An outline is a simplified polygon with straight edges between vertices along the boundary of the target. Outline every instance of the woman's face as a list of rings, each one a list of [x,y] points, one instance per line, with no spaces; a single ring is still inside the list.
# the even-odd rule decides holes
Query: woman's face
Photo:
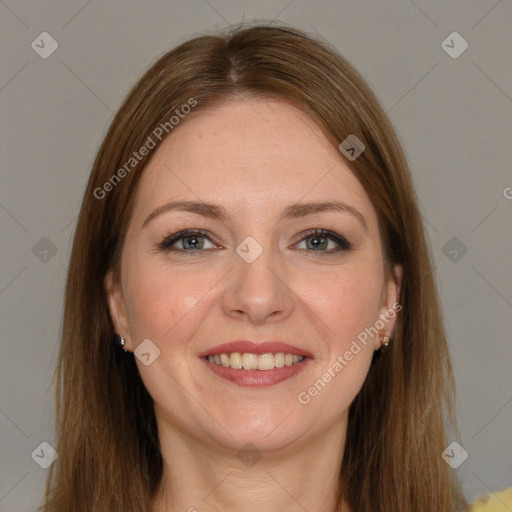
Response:
[[[126,348],[134,352],[141,376],[154,401],[159,429],[168,428],[187,433],[196,439],[238,449],[250,442],[260,449],[281,448],[297,440],[306,442],[329,428],[345,425],[349,407],[366,378],[374,351],[380,347],[379,336],[364,330],[384,324],[383,335],[393,333],[394,304],[398,299],[398,287],[391,281],[385,281],[383,256],[375,211],[366,193],[339,153],[328,142],[318,127],[304,114],[281,100],[237,99],[184,120],[157,149],[141,178],[122,255],[120,284],[113,281],[110,273],[106,280],[111,315],[115,329],[126,337]],[[241,340],[251,341],[257,346],[237,345],[222,349],[221,366],[203,356],[216,353],[218,345]],[[337,202],[353,209],[326,209],[303,205]],[[172,202],[202,203],[191,210],[167,207]],[[276,346],[261,347],[265,341],[288,343],[293,349]],[[309,356],[295,366],[286,354]],[[201,230],[200,234],[185,233],[173,240],[170,236],[184,230]],[[250,369],[254,364],[276,369]],[[330,232],[314,235],[315,229]]]

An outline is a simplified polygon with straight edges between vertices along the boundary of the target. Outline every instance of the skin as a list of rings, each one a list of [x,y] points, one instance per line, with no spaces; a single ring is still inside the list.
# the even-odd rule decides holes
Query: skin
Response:
[[[373,353],[381,347],[379,336],[370,337],[359,353],[307,404],[300,403],[296,396],[311,387],[349,348],[360,332],[373,325],[398,301],[402,268],[394,267],[396,279],[386,280],[376,213],[369,198],[343,158],[309,117],[283,100],[242,98],[191,115],[175,128],[152,157],[141,178],[122,254],[120,283],[108,272],[105,282],[114,329],[126,338],[126,349],[132,351],[147,338],[160,349],[160,355],[148,367],[136,358],[141,377],[154,401],[164,466],[164,480],[153,504],[153,512],[184,511],[210,511],[323,512],[334,509],[336,486],[344,448],[348,409],[367,376]],[[204,365],[197,354],[218,344],[239,339],[284,341],[313,352],[314,360],[298,376],[269,387],[242,387],[219,378]],[[282,211],[289,203],[340,200],[359,210],[367,223],[367,232],[355,215],[345,212],[321,212],[301,218],[278,221]],[[172,200],[201,200],[225,206],[231,218],[225,222],[182,211],[166,211],[142,226],[146,218],[156,209]],[[201,250],[188,254],[158,250],[159,242],[182,229],[201,229],[210,233]],[[302,233],[311,228],[327,229],[344,237],[353,245],[349,251],[332,252],[335,242],[314,251],[311,235]],[[263,253],[252,263],[245,262],[235,249],[249,235],[263,248]],[[250,441],[262,457],[247,468],[236,454]],[[395,319],[389,319],[380,335],[393,335]],[[190,238],[178,241],[173,245],[190,253]]]

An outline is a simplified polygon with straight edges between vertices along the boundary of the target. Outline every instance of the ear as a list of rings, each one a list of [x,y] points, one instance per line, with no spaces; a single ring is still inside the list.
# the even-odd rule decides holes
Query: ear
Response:
[[[399,302],[401,288],[403,276],[403,265],[395,264],[383,288],[382,306],[379,319],[384,325],[381,331],[382,336],[387,336],[393,339],[395,328],[396,320],[398,313],[403,307]],[[380,341],[377,337],[376,342],[376,349],[380,348]]]
[[[104,281],[104,286],[106,293],[110,316],[116,333],[123,335],[126,341],[125,344],[125,349],[130,349],[131,344],[128,318],[126,314],[126,307],[122,288],[120,282],[116,279],[112,270],[109,270],[106,275]]]

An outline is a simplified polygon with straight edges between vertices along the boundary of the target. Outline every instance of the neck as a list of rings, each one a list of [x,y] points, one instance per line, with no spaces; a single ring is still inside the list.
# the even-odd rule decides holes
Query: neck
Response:
[[[153,502],[152,512],[222,512],[234,510],[238,512],[305,512],[350,512],[346,504],[337,509],[336,498],[346,430],[346,416],[340,422],[332,425],[324,432],[313,437],[296,440],[282,448],[263,451],[237,450],[231,447],[208,443],[191,437],[166,420],[158,422],[160,442],[164,464],[164,472],[160,488]]]

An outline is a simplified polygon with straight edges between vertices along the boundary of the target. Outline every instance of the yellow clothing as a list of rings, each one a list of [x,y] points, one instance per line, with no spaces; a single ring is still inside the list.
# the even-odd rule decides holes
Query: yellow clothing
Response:
[[[481,495],[472,507],[472,512],[509,512],[512,508],[512,487],[504,491],[491,494]]]

